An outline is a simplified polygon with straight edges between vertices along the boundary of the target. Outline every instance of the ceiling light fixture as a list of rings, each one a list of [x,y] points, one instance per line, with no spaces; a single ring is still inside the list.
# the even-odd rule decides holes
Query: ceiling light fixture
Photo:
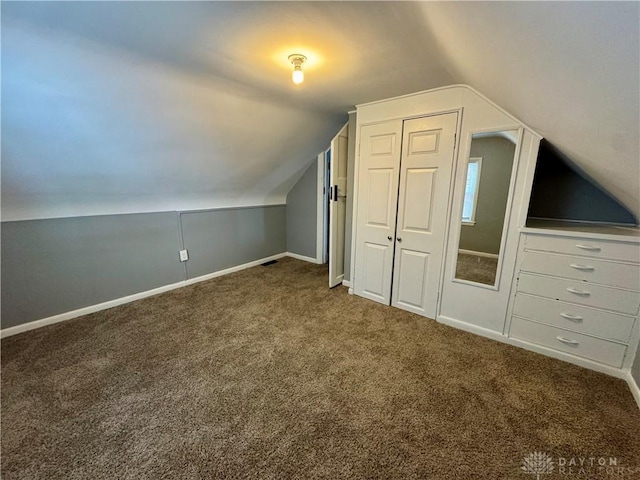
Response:
[[[299,54],[293,54],[288,57],[289,61],[293,64],[294,67],[292,75],[292,79],[295,84],[299,84],[303,82],[304,78],[304,73],[302,69],[302,64],[307,60],[306,56]]]

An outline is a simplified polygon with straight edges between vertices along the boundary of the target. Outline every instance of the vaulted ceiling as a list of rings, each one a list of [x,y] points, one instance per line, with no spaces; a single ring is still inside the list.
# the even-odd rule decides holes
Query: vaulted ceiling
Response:
[[[355,104],[451,84],[468,83],[544,136],[640,216],[640,64],[639,3],[635,2],[167,2],[2,2],[2,220],[279,203],[315,155],[326,147]],[[289,53],[307,54],[306,81],[297,87],[290,81]]]

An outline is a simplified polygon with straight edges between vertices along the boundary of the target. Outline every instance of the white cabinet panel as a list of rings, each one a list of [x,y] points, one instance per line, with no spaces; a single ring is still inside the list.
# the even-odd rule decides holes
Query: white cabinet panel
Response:
[[[640,277],[637,265],[628,264],[590,258],[545,253],[541,252],[528,252],[524,251],[521,271],[544,274],[623,288],[634,290],[640,290]]]
[[[619,368],[622,364],[626,350],[626,345],[615,343],[585,335],[514,317],[511,324],[510,336],[516,339],[522,340],[554,349],[563,352],[586,358]]]
[[[397,136],[396,131],[392,133],[378,134],[379,135],[373,134],[368,140],[370,146],[369,150],[371,157],[382,156],[390,156],[395,154],[395,145]]]
[[[414,155],[438,153],[441,130],[437,129],[432,130],[409,132],[408,135],[408,141],[407,145],[408,149],[408,155]]]
[[[426,232],[430,232],[430,223],[432,215],[433,195],[435,188],[437,168],[415,168],[408,169],[400,189],[404,191],[404,212],[402,229],[407,231]]]
[[[614,241],[589,238],[571,237],[561,237],[530,234],[526,236],[525,248],[528,250],[537,250],[551,252],[564,253],[574,255],[616,260],[640,263],[640,246],[636,243],[619,242]]]
[[[392,192],[394,169],[369,169],[366,181],[369,194],[366,211],[366,222],[367,226],[381,227],[386,228],[393,228],[392,217],[395,222],[395,192]]]
[[[522,293],[517,293],[514,301],[513,315],[569,330],[628,344],[635,318],[623,315],[559,301],[553,299],[533,296]]]
[[[640,301],[638,292],[629,291],[589,284],[583,282],[550,277],[532,275],[522,273],[518,285],[518,291],[572,303],[614,311],[631,315],[637,314]]]
[[[379,301],[385,301],[385,294],[389,283],[385,273],[390,268],[391,252],[390,254],[391,246],[387,244],[380,245],[367,242],[364,244],[363,287],[362,293],[372,299]]]
[[[395,276],[397,284],[396,286],[397,292],[394,296],[395,301],[394,306],[424,315],[426,311],[426,306],[425,301],[427,297],[425,290],[429,273],[429,255],[425,253],[408,250],[401,248],[394,267],[398,273]]]
[[[584,232],[568,231],[565,236],[552,229],[547,233],[538,228],[533,232],[524,232],[520,245],[519,277],[516,284],[511,313],[510,337],[524,340],[575,356],[577,363],[580,357],[618,368],[628,368],[635,352],[638,339],[637,315],[640,304],[640,267],[634,260],[639,249],[638,240],[611,234],[590,235]]]

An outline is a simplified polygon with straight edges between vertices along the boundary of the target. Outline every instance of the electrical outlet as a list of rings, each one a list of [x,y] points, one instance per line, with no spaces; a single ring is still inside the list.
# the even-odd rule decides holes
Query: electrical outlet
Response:
[[[188,256],[188,251],[185,249],[179,252],[180,261],[183,262],[184,262],[188,261],[189,257]]]

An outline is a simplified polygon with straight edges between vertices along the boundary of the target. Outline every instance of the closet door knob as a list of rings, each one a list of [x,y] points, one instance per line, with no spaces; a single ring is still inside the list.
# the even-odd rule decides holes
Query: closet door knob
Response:
[[[392,241],[393,238],[390,236],[389,236],[386,238],[390,241]]]
[[[398,242],[402,242],[402,238],[398,237],[397,240]]]

